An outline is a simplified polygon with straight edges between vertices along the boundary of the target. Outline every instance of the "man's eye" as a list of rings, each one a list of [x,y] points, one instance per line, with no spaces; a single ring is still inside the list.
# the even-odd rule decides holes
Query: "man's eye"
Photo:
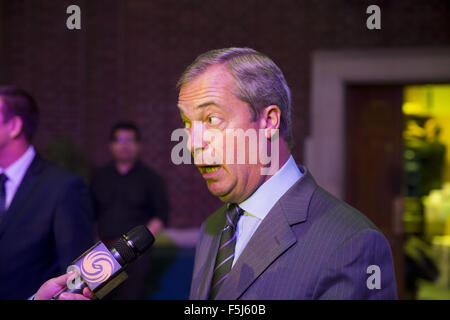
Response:
[[[220,123],[220,119],[218,117],[214,116],[209,116],[207,119],[208,123],[212,125],[216,125]]]

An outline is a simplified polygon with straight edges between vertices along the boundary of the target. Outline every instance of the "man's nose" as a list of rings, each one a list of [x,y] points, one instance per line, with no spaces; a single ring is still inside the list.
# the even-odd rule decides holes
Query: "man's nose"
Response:
[[[189,138],[190,140],[188,144],[189,151],[193,154],[193,156],[206,149],[208,145],[208,143],[204,138],[204,127],[202,122],[198,121],[194,121],[189,134]]]

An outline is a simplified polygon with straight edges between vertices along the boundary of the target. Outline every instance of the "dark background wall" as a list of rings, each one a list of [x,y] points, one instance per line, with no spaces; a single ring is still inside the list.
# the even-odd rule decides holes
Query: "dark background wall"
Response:
[[[35,145],[44,153],[55,154],[72,151],[78,163],[83,163],[85,176],[89,177],[89,168],[105,163],[109,158],[107,143],[109,128],[119,119],[134,119],[143,130],[143,159],[165,177],[171,201],[170,225],[174,227],[197,227],[205,217],[222,204],[209,194],[201,177],[193,166],[175,166],[170,159],[171,148],[177,143],[170,141],[170,132],[181,125],[177,112],[175,84],[182,71],[199,54],[210,49],[234,46],[249,46],[269,55],[283,70],[293,93],[293,121],[296,146],[293,153],[298,163],[303,161],[303,140],[308,135],[310,62],[311,51],[322,49],[393,47],[450,46],[450,2],[446,0],[371,1],[357,0],[264,1],[204,0],[106,0],[0,0],[0,83],[16,84],[31,92],[38,100],[41,110],[41,122]],[[82,28],[79,32],[66,29],[66,7],[71,4],[80,5],[82,14]],[[366,28],[366,9],[371,3],[381,6],[382,30],[370,31]]]

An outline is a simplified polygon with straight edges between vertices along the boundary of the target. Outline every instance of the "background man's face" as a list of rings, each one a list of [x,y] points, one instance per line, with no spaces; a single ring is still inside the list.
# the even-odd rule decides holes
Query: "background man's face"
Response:
[[[210,192],[225,202],[239,203],[247,198],[261,183],[264,178],[260,173],[261,164],[248,164],[247,160],[245,164],[226,163],[223,158],[220,165],[209,165],[200,159],[205,158],[205,154],[217,153],[222,155],[226,154],[227,129],[259,129],[260,124],[259,120],[253,121],[253,112],[247,104],[236,97],[234,93],[235,86],[233,77],[224,66],[213,66],[193,80],[182,86],[180,91],[178,104],[183,122],[190,138],[188,146],[194,158],[194,162],[205,180]],[[203,132],[210,130],[220,132],[224,138],[224,144],[219,144],[213,139],[209,140],[202,137],[200,143],[193,136],[193,128],[200,122]],[[238,148],[237,143],[234,143],[234,156],[239,152],[245,152],[248,160],[248,147],[243,150]]]
[[[115,139],[110,146],[113,157],[116,162],[125,163],[132,162],[136,161],[139,155],[139,151],[140,149],[139,144],[136,140],[136,136],[134,130],[118,129],[115,134]]]
[[[10,134],[10,127],[8,121],[5,122],[3,114],[4,112],[4,107],[5,107],[2,101],[1,96],[0,99],[0,149],[2,149],[8,144],[11,139]]]

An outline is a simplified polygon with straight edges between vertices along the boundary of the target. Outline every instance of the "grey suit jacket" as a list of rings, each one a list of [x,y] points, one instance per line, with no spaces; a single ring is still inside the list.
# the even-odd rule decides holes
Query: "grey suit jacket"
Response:
[[[237,260],[228,278],[223,284],[216,298],[229,300],[240,299],[268,300],[275,299],[397,299],[397,294],[392,255],[389,243],[383,235],[368,218],[344,202],[336,198],[317,185],[312,176],[303,166],[299,168],[305,173],[279,200],[264,219]],[[223,206],[203,222],[197,246],[190,295],[190,299],[208,299],[216,256],[220,240],[221,231],[224,227],[226,207]],[[374,265],[378,267],[379,272],[373,271]],[[375,286],[377,276],[380,286]]]

